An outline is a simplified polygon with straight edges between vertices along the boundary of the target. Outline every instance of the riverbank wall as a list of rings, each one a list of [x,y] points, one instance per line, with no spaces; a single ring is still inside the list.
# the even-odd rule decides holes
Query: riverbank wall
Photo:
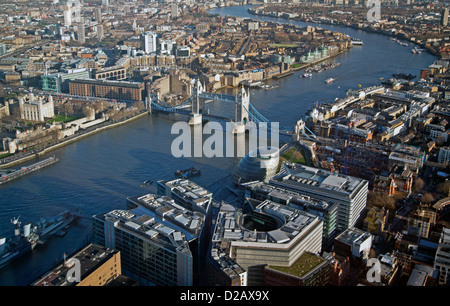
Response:
[[[88,132],[83,133],[46,148],[44,150],[40,151],[28,156],[0,165],[0,169],[10,168],[24,163],[33,160],[50,152],[57,149],[85,138],[100,132],[123,125],[135,120],[149,115],[149,112],[144,112],[135,116],[120,122],[108,124],[104,126],[100,127]]]

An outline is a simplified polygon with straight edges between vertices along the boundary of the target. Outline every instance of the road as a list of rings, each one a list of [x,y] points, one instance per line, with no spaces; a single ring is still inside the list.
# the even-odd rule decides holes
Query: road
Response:
[[[56,40],[47,39],[43,39],[39,41],[30,45],[23,46],[12,52],[9,52],[0,56],[0,59],[11,57],[13,57],[18,54],[21,54],[26,51],[35,47],[39,47],[51,42],[53,42]]]

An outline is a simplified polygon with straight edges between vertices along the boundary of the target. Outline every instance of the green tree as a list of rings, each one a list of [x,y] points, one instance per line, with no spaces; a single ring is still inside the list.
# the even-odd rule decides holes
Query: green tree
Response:
[[[437,186],[438,193],[439,192],[445,195],[445,196],[449,196],[450,194],[450,181],[445,182],[441,183]]]
[[[422,199],[420,199],[422,203],[429,204],[433,202],[434,200],[434,199],[433,195],[429,193],[425,193],[421,198]]]

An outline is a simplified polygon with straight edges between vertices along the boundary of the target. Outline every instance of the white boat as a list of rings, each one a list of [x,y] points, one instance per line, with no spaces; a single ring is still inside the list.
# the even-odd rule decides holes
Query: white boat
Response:
[[[325,80],[325,83],[329,84],[330,83],[334,81],[336,79],[332,78],[329,78]]]
[[[274,89],[279,87],[278,85],[274,84],[270,85],[267,84],[263,85],[260,87],[266,90],[269,90]]]
[[[421,51],[416,47],[415,46],[412,50],[412,53],[415,54],[421,54]]]
[[[363,42],[359,39],[353,39],[352,42],[353,45],[358,45],[362,46],[363,44]]]

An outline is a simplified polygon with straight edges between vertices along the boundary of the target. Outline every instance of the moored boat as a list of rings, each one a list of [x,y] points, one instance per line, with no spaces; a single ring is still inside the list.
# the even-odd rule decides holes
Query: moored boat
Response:
[[[21,232],[19,218],[14,218],[10,221],[14,226],[14,235],[12,238],[0,237],[0,269],[7,265],[14,260],[29,252],[34,249],[38,242],[39,236],[32,227],[31,223],[25,224],[23,228],[23,232]]]
[[[200,175],[201,173],[201,171],[192,167],[184,170],[178,170],[175,172],[175,176],[182,178],[187,178]]]

